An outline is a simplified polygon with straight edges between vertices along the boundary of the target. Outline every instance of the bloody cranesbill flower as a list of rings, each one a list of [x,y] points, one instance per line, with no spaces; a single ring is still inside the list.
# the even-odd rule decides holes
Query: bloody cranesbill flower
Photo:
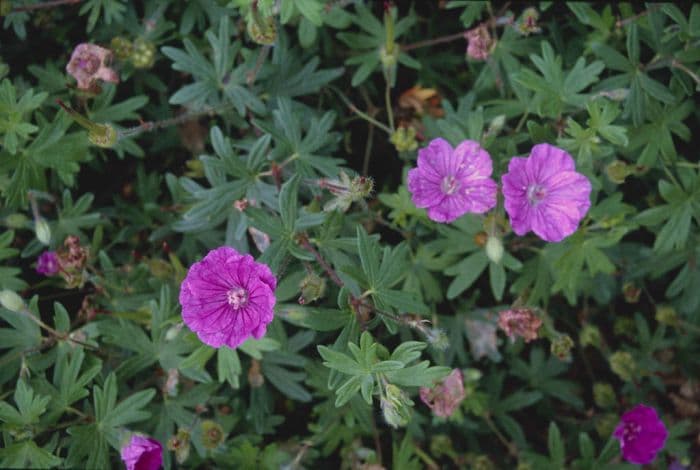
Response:
[[[83,90],[89,90],[98,79],[109,82],[118,83],[119,79],[117,73],[109,67],[112,56],[112,52],[108,49],[103,48],[94,44],[82,43],[75,47],[70,60],[66,67],[67,72],[77,80],[77,88]]]
[[[229,247],[219,247],[211,251],[200,261],[191,266],[181,286],[179,300],[182,307],[182,316],[186,325],[197,334],[201,341],[213,347],[227,346],[234,349],[250,337],[259,338],[265,334],[267,326],[272,320],[275,297],[276,279],[267,265],[255,262],[251,255],[244,255]]]
[[[37,262],[36,271],[41,274],[48,276],[56,274],[59,270],[59,260],[56,252],[52,251],[45,251],[38,257]]]
[[[448,376],[443,379],[441,383],[437,384],[433,388],[421,387],[419,391],[421,400],[430,408],[436,416],[445,417],[451,416],[459,406],[465,397],[464,383],[463,375],[460,369],[454,369]]]
[[[542,319],[537,316],[531,309],[527,308],[517,308],[499,312],[498,325],[506,334],[512,340],[518,337],[522,337],[526,343],[538,338],[538,331],[542,324]]]
[[[663,449],[668,436],[668,432],[664,424],[659,418],[654,408],[640,404],[622,415],[621,420],[612,435],[619,440],[623,457],[629,462],[636,464],[647,464],[653,461],[659,451]]]
[[[121,457],[125,464],[127,470],[157,470],[161,468],[163,459],[162,454],[162,445],[155,439],[134,434],[126,446],[121,449]]]
[[[591,184],[585,176],[575,171],[575,164],[573,158],[563,150],[548,144],[538,144],[533,147],[528,158],[513,157],[509,163],[508,172],[502,176],[505,205],[514,232],[521,236],[531,230],[544,241],[559,242],[576,231],[580,222],[590,207]]]
[[[428,217],[436,222],[449,223],[468,212],[477,213],[484,213],[495,206],[497,187],[495,182],[490,178],[492,171],[492,162],[490,156],[476,141],[466,140],[453,149],[447,141],[441,138],[436,138],[418,152],[417,167],[408,172],[408,188],[412,195],[412,201],[418,207],[427,209]]]

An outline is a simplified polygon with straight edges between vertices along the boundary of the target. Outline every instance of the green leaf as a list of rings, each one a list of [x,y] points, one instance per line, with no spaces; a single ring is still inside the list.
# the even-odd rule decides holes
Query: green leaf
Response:
[[[566,456],[566,452],[559,429],[555,422],[550,422],[548,437],[548,448],[552,464],[559,468],[563,468]]]
[[[457,297],[475,282],[489,263],[488,257],[484,251],[481,250],[474,253],[459,263],[448,268],[444,272],[448,275],[457,275],[450,284],[446,295],[449,300]]]

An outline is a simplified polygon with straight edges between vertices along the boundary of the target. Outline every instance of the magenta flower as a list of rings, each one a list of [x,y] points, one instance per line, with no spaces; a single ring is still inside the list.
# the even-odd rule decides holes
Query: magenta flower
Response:
[[[77,80],[77,88],[83,90],[89,90],[98,79],[109,82],[118,83],[119,79],[117,73],[109,67],[112,56],[112,51],[93,44],[83,43],[75,47],[70,60],[66,67],[66,71]]]
[[[511,226],[516,234],[523,235],[532,230],[539,237],[548,242],[559,242],[576,231],[580,222],[590,207],[591,184],[585,176],[575,171],[575,163],[571,156],[563,150],[548,144],[538,144],[533,147],[528,158],[514,157],[509,163],[508,172],[502,176],[502,189],[505,199],[505,208],[510,218]]]
[[[455,412],[465,397],[465,393],[462,373],[460,369],[454,369],[441,383],[434,386],[433,388],[421,387],[419,391],[421,400],[431,409],[436,416],[443,417],[449,417]]]
[[[267,325],[272,321],[275,298],[276,278],[267,266],[257,262],[249,255],[244,255],[229,247],[220,247],[210,251],[201,261],[191,266],[186,277],[182,283],[179,297],[184,323],[197,334],[201,341],[213,347],[227,346],[234,349],[250,337],[261,338],[266,332]]]
[[[659,451],[663,449],[668,436],[668,432],[664,424],[659,418],[654,408],[641,404],[623,414],[620,422],[612,435],[619,440],[623,457],[629,462],[635,464],[647,464],[653,461]]]
[[[538,331],[542,324],[542,319],[535,314],[534,311],[528,308],[516,308],[499,312],[498,325],[512,341],[519,337],[523,338],[526,343],[538,338]]]
[[[128,444],[121,449],[121,457],[125,464],[127,470],[157,470],[161,468],[163,459],[162,452],[162,445],[155,439],[134,434],[131,438]]]
[[[41,274],[48,276],[56,274],[59,270],[59,260],[56,252],[52,251],[45,251],[38,257],[37,262],[36,271]]]
[[[477,27],[467,31],[464,34],[465,39],[468,41],[467,56],[475,60],[487,60],[490,54],[490,51],[493,45],[493,41],[485,24],[482,24]]]
[[[418,208],[427,208],[428,217],[436,222],[449,223],[468,212],[484,213],[496,205],[497,184],[490,178],[492,171],[492,164],[490,156],[476,141],[465,140],[454,149],[445,139],[436,138],[418,152],[417,167],[408,172],[408,188],[412,195],[412,201]]]

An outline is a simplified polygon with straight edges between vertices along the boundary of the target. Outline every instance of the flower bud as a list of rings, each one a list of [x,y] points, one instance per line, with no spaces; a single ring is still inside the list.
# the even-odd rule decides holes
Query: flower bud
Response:
[[[655,316],[656,319],[659,323],[664,324],[671,326],[677,326],[680,324],[680,320],[676,311],[672,306],[666,305],[660,305],[662,306],[657,306]]]
[[[248,380],[251,387],[256,388],[261,387],[264,383],[265,379],[261,372],[260,363],[257,359],[251,359],[251,365],[248,371]]]
[[[413,403],[403,391],[398,387],[392,384],[387,384],[384,390],[384,394],[381,399],[380,404],[386,423],[395,428],[407,425],[410,419],[411,413],[411,408]]]
[[[35,220],[35,234],[37,238],[41,243],[45,245],[49,245],[51,238],[51,230],[49,225],[47,221],[40,217]]]
[[[131,62],[135,68],[143,69],[152,67],[155,61],[156,48],[153,43],[142,38],[137,38],[134,42],[130,57]]]
[[[486,254],[490,261],[498,265],[502,259],[504,252],[503,245],[499,237],[492,236],[488,236],[485,248]]]
[[[88,141],[97,146],[105,148],[112,148],[117,143],[118,137],[116,129],[112,126],[108,124],[96,124],[93,128],[88,131]]]
[[[641,293],[641,289],[632,282],[625,282],[623,285],[623,292],[624,298],[627,303],[638,303]]]
[[[550,347],[551,353],[561,360],[567,360],[570,356],[570,352],[574,345],[573,341],[569,335],[559,335],[552,341]]]
[[[167,341],[171,341],[175,339],[183,328],[184,324],[184,323],[181,322],[177,324],[170,327],[167,331],[165,336],[165,340]]]
[[[179,464],[184,463],[188,458],[190,451],[190,436],[189,432],[182,428],[178,430],[177,434],[173,436],[168,440],[167,445],[168,449],[175,452],[176,459]]]
[[[606,383],[595,383],[593,387],[593,391],[594,403],[601,408],[611,408],[615,406],[617,398],[613,388],[610,384]]]
[[[610,366],[613,372],[617,375],[624,381],[631,382],[637,373],[637,365],[633,357],[629,352],[621,351],[617,351],[610,356],[609,359]]]
[[[116,36],[110,41],[110,46],[114,54],[117,58],[121,60],[125,60],[130,57],[133,49],[133,45],[131,41],[121,36]]]
[[[609,164],[605,167],[605,171],[608,177],[612,182],[616,184],[621,184],[625,182],[626,177],[630,175],[632,171],[629,166],[623,161],[619,160],[615,160]]]
[[[307,304],[316,300],[322,297],[325,291],[326,285],[326,281],[315,273],[310,273],[305,276],[300,283],[301,295],[299,299],[299,304]]]
[[[264,17],[258,13],[253,13],[247,23],[247,32],[251,39],[256,43],[262,45],[273,45],[277,36],[277,29],[273,16]]]
[[[25,308],[25,304],[23,299],[18,294],[11,290],[3,289],[0,293],[0,305],[6,309],[16,313],[21,313]]]
[[[224,440],[224,433],[223,429],[219,424],[212,420],[206,420],[201,423],[202,439],[202,443],[205,448],[210,450],[218,447]]]
[[[601,346],[602,340],[601,333],[599,329],[595,326],[590,324],[585,324],[581,330],[579,338],[579,341],[582,346],[587,346],[589,345],[598,348]]]

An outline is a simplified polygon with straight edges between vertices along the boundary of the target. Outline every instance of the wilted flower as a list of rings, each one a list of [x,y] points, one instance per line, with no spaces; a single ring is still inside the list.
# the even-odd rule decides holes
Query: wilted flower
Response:
[[[485,60],[489,57],[491,48],[493,44],[493,41],[486,25],[482,24],[464,33],[464,37],[468,40],[467,56],[476,60]]]
[[[163,456],[162,455],[162,446],[159,441],[152,438],[134,434],[127,445],[121,449],[121,457],[125,464],[127,470],[158,470],[162,465]]]
[[[200,261],[191,266],[181,286],[179,297],[184,322],[204,343],[217,348],[225,345],[234,349],[250,337],[260,338],[265,334],[268,324],[272,321],[275,302],[274,292],[277,281],[267,265],[255,262],[251,255],[243,255],[229,247],[219,247],[211,251]]]
[[[518,32],[525,36],[527,36],[532,33],[537,33],[541,32],[541,27],[538,26],[537,21],[539,18],[539,13],[536,8],[532,7],[525,9],[521,17],[520,21],[516,24],[516,28]]]
[[[542,319],[534,313],[533,309],[525,308],[515,308],[517,309],[506,310],[499,313],[498,325],[512,341],[519,337],[523,338],[526,343],[537,338],[539,329],[542,324]]]
[[[576,172],[573,158],[563,150],[548,144],[538,144],[533,147],[528,158],[514,157],[509,162],[508,172],[502,176],[503,192],[505,199],[505,208],[510,217],[511,226],[516,234],[523,235],[531,230],[545,241],[558,242],[575,232],[581,219],[586,215],[590,206],[591,184],[585,176]]]
[[[41,274],[48,276],[56,274],[59,270],[59,260],[56,252],[52,251],[45,251],[38,257],[37,262],[36,271]]]
[[[447,141],[441,138],[436,138],[418,152],[417,167],[408,172],[408,188],[412,195],[412,201],[418,208],[427,208],[428,217],[436,222],[447,223],[455,220],[466,213],[485,213],[496,205],[497,184],[491,179],[492,163],[490,156],[476,141],[465,140],[454,149]]]
[[[343,212],[347,211],[351,204],[367,197],[372,193],[374,184],[372,179],[364,176],[357,176],[351,179],[344,171],[339,172],[339,179],[335,179],[331,180],[323,178],[318,180],[319,188],[328,189],[335,197],[329,201],[324,205],[323,210],[329,212],[337,209]]]
[[[248,381],[251,387],[258,388],[263,385],[265,380],[261,370],[260,362],[255,359],[251,359],[251,365],[248,371]]]
[[[443,379],[441,383],[437,384],[433,388],[421,387],[419,392],[421,400],[430,408],[436,416],[445,417],[451,416],[458,408],[465,397],[464,382],[463,375],[460,369],[454,369],[450,374]]]
[[[270,245],[271,241],[270,236],[266,233],[253,227],[249,227],[248,231],[255,246],[262,254]]]
[[[167,447],[170,450],[175,452],[177,462],[181,464],[188,458],[190,450],[190,435],[188,431],[182,428],[178,430],[177,434],[173,436],[168,440]]]
[[[93,44],[83,43],[75,47],[70,60],[66,67],[67,72],[76,79],[78,88],[82,90],[89,90],[98,79],[109,82],[118,83],[119,79],[117,73],[108,66],[112,56],[111,51]]]
[[[623,457],[630,463],[643,465],[652,462],[659,451],[663,449],[668,436],[668,432],[665,425],[659,418],[654,408],[641,404],[623,414],[619,423],[612,435],[619,440]]]
[[[489,317],[485,320],[475,319],[467,319],[465,322],[467,339],[468,339],[471,353],[476,361],[487,355],[491,360],[498,360],[500,357],[497,344],[497,326],[494,320]]]
[[[168,370],[167,378],[163,386],[163,392],[170,396],[177,396],[177,388],[179,384],[179,372],[177,368],[172,368]]]

